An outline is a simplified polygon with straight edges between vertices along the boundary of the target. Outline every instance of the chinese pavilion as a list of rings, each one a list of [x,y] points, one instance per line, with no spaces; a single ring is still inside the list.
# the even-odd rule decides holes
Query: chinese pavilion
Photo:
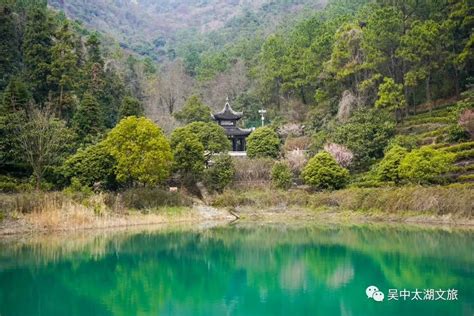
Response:
[[[243,114],[242,112],[237,112],[232,109],[227,98],[223,110],[212,115],[214,119],[218,124],[224,128],[227,136],[232,144],[232,151],[246,151],[246,137],[253,131],[250,129],[244,129],[237,127],[237,121],[240,120]]]

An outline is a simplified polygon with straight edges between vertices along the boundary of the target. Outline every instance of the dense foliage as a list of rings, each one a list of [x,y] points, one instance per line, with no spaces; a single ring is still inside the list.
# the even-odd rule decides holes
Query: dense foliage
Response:
[[[227,154],[219,154],[213,158],[212,165],[204,171],[204,183],[208,189],[212,192],[222,192],[226,186],[227,186],[233,181],[235,174],[235,168],[231,157]]]
[[[89,146],[83,149],[79,149],[76,153],[68,158],[64,163],[62,169],[63,175],[70,181],[74,179],[78,180],[81,185],[91,187],[97,185],[104,189],[114,189],[117,185],[115,171],[116,163],[114,158],[108,151],[104,143],[102,142],[97,144]]]
[[[214,154],[224,152],[230,150],[231,146],[230,142],[227,137],[223,128],[215,123],[213,122],[205,123],[207,122],[194,122],[182,127],[196,136],[203,146],[204,147],[206,162],[208,162]]]
[[[347,169],[341,167],[329,153],[322,151],[311,158],[303,170],[301,176],[305,183],[317,189],[328,189],[330,190],[343,188],[347,183],[349,179],[349,173]]]
[[[173,170],[178,173],[182,181],[187,185],[195,183],[200,180],[205,166],[204,147],[197,135],[185,127],[174,130],[171,136],[171,142],[174,158]]]
[[[380,163],[376,167],[376,173],[378,180],[383,181],[388,181],[399,182],[401,178],[399,169],[401,161],[404,159],[408,152],[406,149],[398,145],[394,145],[385,153],[384,157]]]
[[[409,153],[401,160],[399,170],[400,177],[414,183],[431,183],[440,181],[439,176],[447,172],[451,169],[451,165],[455,158],[454,154],[448,152],[444,152],[436,150],[427,146],[424,146]]]
[[[134,98],[130,96],[125,96],[127,97],[124,97],[121,105],[119,111],[119,117],[122,118],[129,116],[135,116],[139,117],[144,115],[144,111],[143,106],[138,99]]]
[[[117,126],[110,131],[104,141],[105,148],[117,162],[115,172],[118,181],[124,183],[137,182],[149,185],[155,185],[160,183],[167,179],[170,174],[173,158],[169,142],[165,137],[161,129],[149,119],[141,117],[130,116],[121,120]]]
[[[278,188],[282,189],[286,189],[291,188],[293,175],[291,170],[288,164],[284,162],[278,162],[273,165],[271,172],[271,177],[273,185]]]
[[[228,96],[235,109],[244,113],[240,124],[250,127],[261,126],[259,110],[265,109],[265,127],[257,128],[247,139],[247,157],[286,158],[294,172],[298,173],[310,155],[326,150],[312,158],[303,171],[305,182],[319,189],[336,189],[344,186],[348,179],[347,167],[355,174],[354,179],[362,179],[368,170],[374,170],[377,181],[431,183],[447,172],[454,159],[450,153],[427,147],[416,149],[423,144],[464,142],[472,137],[473,93],[468,91],[473,77],[473,4],[467,0],[409,1],[330,0],[323,9],[314,1],[277,1],[239,10],[215,23],[210,15],[206,21],[211,30],[181,29],[171,22],[172,36],[148,21],[179,11],[174,4],[145,0],[133,5],[128,2],[112,3],[101,0],[92,5],[80,2],[67,4],[54,0],[48,2],[78,20],[69,20],[62,12],[49,9],[44,1],[19,1],[5,0],[0,6],[0,175],[39,187],[61,188],[66,184],[90,187],[98,183],[102,188],[113,189],[120,185],[158,185],[171,178],[194,182],[203,179],[211,190],[222,191],[232,172],[227,155],[217,155],[231,149],[224,130],[213,122],[211,113],[219,109]],[[297,150],[279,149],[285,139],[313,139]],[[288,173],[283,164],[276,164],[274,179],[281,178],[281,187],[287,187]],[[192,18],[212,13],[199,9],[210,4],[190,1]],[[84,29],[93,25],[119,37],[117,41],[106,34]],[[237,176],[261,172],[250,167],[254,162],[245,162],[250,170],[237,170]],[[471,151],[456,153],[456,159],[470,160]],[[437,108],[454,102],[465,96],[457,107]],[[118,20],[131,26],[111,30]],[[109,5],[115,8],[109,12],[99,9]],[[153,14],[139,15],[147,7]],[[219,10],[236,3],[225,3]],[[171,147],[165,135],[171,135]],[[189,27],[192,21],[180,22]]]
[[[253,158],[260,158],[264,157],[277,158],[279,154],[280,148],[280,140],[276,132],[270,127],[262,127],[255,130],[247,139],[247,153],[248,157]]]
[[[202,102],[198,96],[191,96],[186,102],[183,108],[179,111],[174,113],[175,118],[181,122],[186,124],[194,122],[211,122],[212,118],[211,117],[211,111],[209,107],[202,103]]]
[[[368,166],[377,159],[383,157],[383,151],[389,140],[395,133],[395,125],[391,118],[384,112],[379,112],[375,110],[363,111],[359,110],[350,117],[347,123],[337,126],[331,134],[331,136],[336,143],[345,145],[354,155],[353,167],[358,168],[364,168]]]

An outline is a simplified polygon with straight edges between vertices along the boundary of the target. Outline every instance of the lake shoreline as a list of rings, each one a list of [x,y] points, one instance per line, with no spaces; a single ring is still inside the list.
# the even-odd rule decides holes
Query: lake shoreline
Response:
[[[236,222],[263,224],[280,223],[288,224],[300,222],[319,224],[348,224],[352,225],[367,224],[376,224],[415,225],[442,228],[442,227],[466,229],[474,229],[474,219],[458,217],[451,214],[441,216],[430,214],[414,214],[409,212],[394,214],[389,214],[382,212],[369,212],[348,210],[312,209],[282,209],[277,207],[259,210],[255,210],[248,208],[231,209],[221,208],[216,208],[201,204],[191,208],[183,210],[178,214],[149,214],[133,213],[125,215],[110,214],[105,216],[98,216],[94,215],[81,223],[73,224],[63,218],[59,222],[45,224],[42,220],[38,221],[32,214],[27,214],[15,219],[8,219],[0,222],[0,239],[31,234],[58,234],[71,232],[130,229],[150,226],[199,225],[216,222],[226,224]]]
[[[337,223],[360,223],[381,222],[405,224],[410,223],[444,226],[474,227],[473,204],[474,186],[438,186],[428,187],[418,186],[391,188],[352,188],[336,191],[313,192],[299,189],[284,191],[266,187],[227,190],[220,194],[206,195],[201,200],[184,193],[179,193],[177,204],[166,205],[158,198],[159,205],[138,209],[123,204],[123,196],[113,196],[117,202],[113,204],[107,202],[110,197],[101,193],[80,199],[68,196],[62,192],[54,192],[39,194],[13,194],[0,196],[0,236],[39,232],[71,231],[159,224],[171,224],[183,222],[196,223],[211,221],[221,221],[286,222],[299,221]],[[134,201],[142,199],[142,195],[137,195]]]

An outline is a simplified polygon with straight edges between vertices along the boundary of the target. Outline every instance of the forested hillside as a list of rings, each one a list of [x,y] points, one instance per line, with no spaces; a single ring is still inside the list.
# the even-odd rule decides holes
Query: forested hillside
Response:
[[[323,7],[326,1],[293,0],[289,1],[274,0],[242,1],[208,0],[204,1],[198,0],[172,0],[160,1],[150,0],[80,1],[48,0],[49,5],[64,12],[72,18],[84,22],[87,27],[96,29],[115,37],[123,47],[129,48],[140,54],[158,60],[174,57],[179,50],[197,37],[207,37],[210,45],[222,45],[230,41],[252,35],[256,32],[271,32],[282,21],[286,21],[303,11]]]
[[[474,7],[468,0],[420,1],[333,0],[328,3],[297,1],[218,2],[93,1],[50,1],[50,8],[45,1],[21,0],[2,0],[0,7],[0,32],[1,150],[0,162],[2,174],[27,179],[31,176],[38,187],[43,183],[52,188],[62,188],[85,176],[81,171],[69,172],[83,163],[97,167],[82,184],[88,186],[105,179],[114,178],[109,187],[132,186],[137,183],[161,183],[174,173],[184,182],[194,177],[197,181],[210,164],[208,154],[227,150],[226,143],[214,126],[208,127],[210,110],[221,109],[227,96],[233,107],[244,112],[243,125],[257,128],[260,123],[258,109],[266,108],[269,130],[254,135],[270,135],[276,151],[261,155],[288,160],[299,150],[301,161],[293,171],[292,177],[300,178],[307,159],[324,149],[354,175],[353,182],[368,182],[361,173],[372,170],[394,144],[412,151],[419,146],[441,143],[447,146],[472,139]],[[127,137],[142,141],[138,133],[144,129],[160,142],[145,150],[162,148],[149,156],[150,162],[139,161],[140,168],[133,176],[129,143],[121,143]],[[419,135],[409,129],[419,120],[434,125]],[[449,155],[440,160],[445,166],[434,172],[437,176],[448,172],[454,158]],[[448,106],[450,119],[430,118],[435,109]],[[416,153],[428,161],[442,152]],[[339,188],[346,184],[349,174],[343,171],[346,180],[330,188]],[[174,157],[173,166],[165,162],[165,157]],[[382,181],[398,182],[398,175]],[[160,127],[142,119],[144,114]],[[202,125],[182,125],[202,120]],[[422,181],[406,176],[403,181]],[[429,112],[424,116],[412,117],[421,112]],[[208,135],[219,135],[211,142]],[[152,169],[162,164],[163,171]],[[319,157],[323,162],[333,158]],[[194,139],[194,135],[200,135],[201,141]],[[403,135],[417,138],[407,140]]]

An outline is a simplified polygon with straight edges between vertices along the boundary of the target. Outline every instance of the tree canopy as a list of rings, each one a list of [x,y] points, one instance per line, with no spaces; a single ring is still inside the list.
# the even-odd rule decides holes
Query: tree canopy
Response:
[[[155,185],[160,183],[167,179],[170,173],[173,160],[170,144],[159,127],[149,119],[142,117],[129,116],[121,120],[116,127],[111,130],[104,141],[104,144],[107,150],[117,162],[116,171],[117,181],[124,183],[134,181],[149,185]]]

